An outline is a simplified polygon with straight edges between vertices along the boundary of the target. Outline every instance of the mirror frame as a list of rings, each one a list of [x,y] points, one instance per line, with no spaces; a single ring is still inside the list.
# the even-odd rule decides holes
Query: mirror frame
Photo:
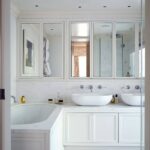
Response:
[[[41,77],[45,79],[47,78],[52,79],[61,79],[61,80],[65,79],[65,68],[66,70],[65,65],[65,56],[66,58],[65,53],[65,30],[66,32],[65,26],[65,22],[63,21],[52,21],[46,20],[48,21],[43,21],[42,24],[42,39],[41,37],[42,49],[41,47],[42,51],[41,49],[42,53],[42,66]],[[62,26],[62,30],[63,28],[62,33],[62,69],[63,73],[62,71],[62,77],[45,77],[43,74],[43,36],[44,24],[61,24]]]
[[[57,79],[61,79],[61,80],[65,79],[65,65],[64,67],[65,61],[65,30],[66,30],[65,26],[65,22],[63,21],[52,21],[46,20],[40,21],[42,20],[35,20],[35,21],[28,19],[30,20],[23,19],[19,19],[17,22],[17,41],[20,43],[17,43],[17,75],[16,75],[18,80],[21,79],[43,79],[45,80],[50,79],[54,80]],[[44,77],[43,72],[43,25],[45,24],[62,24],[62,29],[63,27],[62,34],[62,54],[63,52],[62,59],[62,77]],[[39,41],[38,58],[38,63],[37,61],[38,69],[37,76],[29,74],[24,74],[23,71],[23,53],[22,42],[19,42],[24,39],[22,39],[22,24],[39,24],[40,26],[40,34]]]
[[[137,79],[141,78],[140,75],[139,75],[135,77],[117,77],[116,74],[116,66],[117,62],[116,57],[116,24],[119,23],[133,23],[135,26],[135,28],[138,24],[139,28],[139,31],[141,31],[140,26],[139,26],[141,22],[139,21],[104,21],[102,20],[98,21],[100,20],[93,21],[95,20],[91,21],[80,21],[76,20],[78,21],[70,21],[69,24],[69,55],[70,56],[69,61],[70,66],[69,67],[69,79],[74,79],[78,80],[77,79],[81,80],[82,79],[86,80],[87,79]],[[86,22],[90,23],[90,77],[83,78],[77,77],[72,77],[71,74],[71,23],[83,23]],[[112,38],[113,36],[112,41],[112,77],[94,77],[93,72],[93,68],[94,70],[93,66],[94,62],[93,61],[93,39],[94,27],[94,23],[108,23],[112,24]],[[135,43],[135,50],[136,52],[137,47]],[[135,38],[135,42],[137,42],[136,40],[139,40]],[[136,31],[136,27],[134,30]],[[138,49],[139,50],[140,46]],[[139,69],[139,66],[138,67]]]
[[[19,28],[17,35],[17,41],[19,41],[19,43],[17,45],[18,49],[17,47],[17,60],[18,64],[17,69],[17,78],[39,78],[40,76],[40,69],[41,71],[40,63],[41,59],[40,56],[41,40],[41,22],[37,21],[26,21],[22,20],[17,23],[18,30]],[[39,24],[40,29],[39,34],[39,40],[38,47],[39,49],[37,51],[37,57],[34,59],[38,60],[35,62],[38,62],[37,66],[37,70],[36,74],[27,74],[23,73],[24,66],[23,65],[24,58],[23,57],[23,47],[22,43],[23,39],[22,28],[22,24]]]

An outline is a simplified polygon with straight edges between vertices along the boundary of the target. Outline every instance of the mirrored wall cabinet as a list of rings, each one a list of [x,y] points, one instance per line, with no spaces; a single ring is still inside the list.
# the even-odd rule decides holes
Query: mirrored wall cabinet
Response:
[[[33,76],[35,77],[39,75],[39,71],[40,65],[39,60],[40,42],[40,36],[41,38],[40,31],[40,24],[36,23],[23,23],[20,25],[20,29],[19,46],[19,60],[18,64],[20,65],[20,76],[23,77],[29,77]]]
[[[95,78],[133,78],[144,77],[144,72],[145,68],[144,66],[145,50],[143,45],[143,41],[141,41],[142,31],[141,24],[138,22],[97,22],[65,22],[53,23],[45,23],[41,22],[37,23],[19,23],[19,52],[18,62],[19,68],[18,72],[20,78],[25,78],[64,79]]]

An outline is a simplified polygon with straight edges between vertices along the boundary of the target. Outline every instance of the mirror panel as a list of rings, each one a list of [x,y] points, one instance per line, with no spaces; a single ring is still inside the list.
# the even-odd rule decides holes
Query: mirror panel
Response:
[[[135,52],[135,42],[136,44],[135,37],[135,24],[133,23],[117,23],[116,26],[116,64],[116,76],[119,77],[135,77],[136,71],[138,66],[134,64],[136,64],[136,59],[138,59],[138,58]]]
[[[86,77],[90,77],[90,24],[88,23],[72,23],[71,26],[71,71],[71,77],[81,77],[79,78]]]
[[[63,77],[63,24],[59,23],[45,23],[43,26],[43,76],[46,77]]]
[[[140,25],[139,36],[139,48],[140,46],[139,53],[139,77],[145,77],[145,42],[143,36],[144,31],[144,27],[141,23]]]
[[[22,24],[21,25],[21,44],[22,54],[21,58],[22,58],[21,68],[22,72],[22,76],[39,76],[39,59],[40,39],[40,24],[24,23]]]
[[[112,77],[112,24],[110,23],[94,23],[93,41],[93,76],[96,77]]]

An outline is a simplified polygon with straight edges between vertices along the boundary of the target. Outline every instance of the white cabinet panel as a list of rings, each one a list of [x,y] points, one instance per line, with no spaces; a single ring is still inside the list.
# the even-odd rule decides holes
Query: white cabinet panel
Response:
[[[119,116],[119,143],[134,144],[140,144],[140,143],[141,137],[140,139],[141,133],[141,124],[140,113],[121,113]]]
[[[90,130],[89,132],[90,128],[89,130],[90,122],[90,114],[86,113],[67,113],[66,115],[66,119],[65,123],[66,127],[65,126],[66,131],[64,132],[66,132],[65,139],[66,142],[80,142],[78,143],[84,142],[88,142],[89,140],[90,134],[89,136]]]
[[[93,133],[94,135],[94,142],[105,143],[117,143],[118,141],[118,114],[116,113],[95,113],[94,116],[94,129],[93,127],[94,131]]]

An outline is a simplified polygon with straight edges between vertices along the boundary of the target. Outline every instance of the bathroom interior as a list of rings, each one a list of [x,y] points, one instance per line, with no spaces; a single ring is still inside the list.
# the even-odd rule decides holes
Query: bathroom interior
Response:
[[[145,102],[144,84],[145,70],[145,50],[143,34],[144,26],[144,0],[67,0],[11,0],[11,86],[11,149],[14,150],[99,150],[144,150],[144,120],[145,110],[144,106]]]

